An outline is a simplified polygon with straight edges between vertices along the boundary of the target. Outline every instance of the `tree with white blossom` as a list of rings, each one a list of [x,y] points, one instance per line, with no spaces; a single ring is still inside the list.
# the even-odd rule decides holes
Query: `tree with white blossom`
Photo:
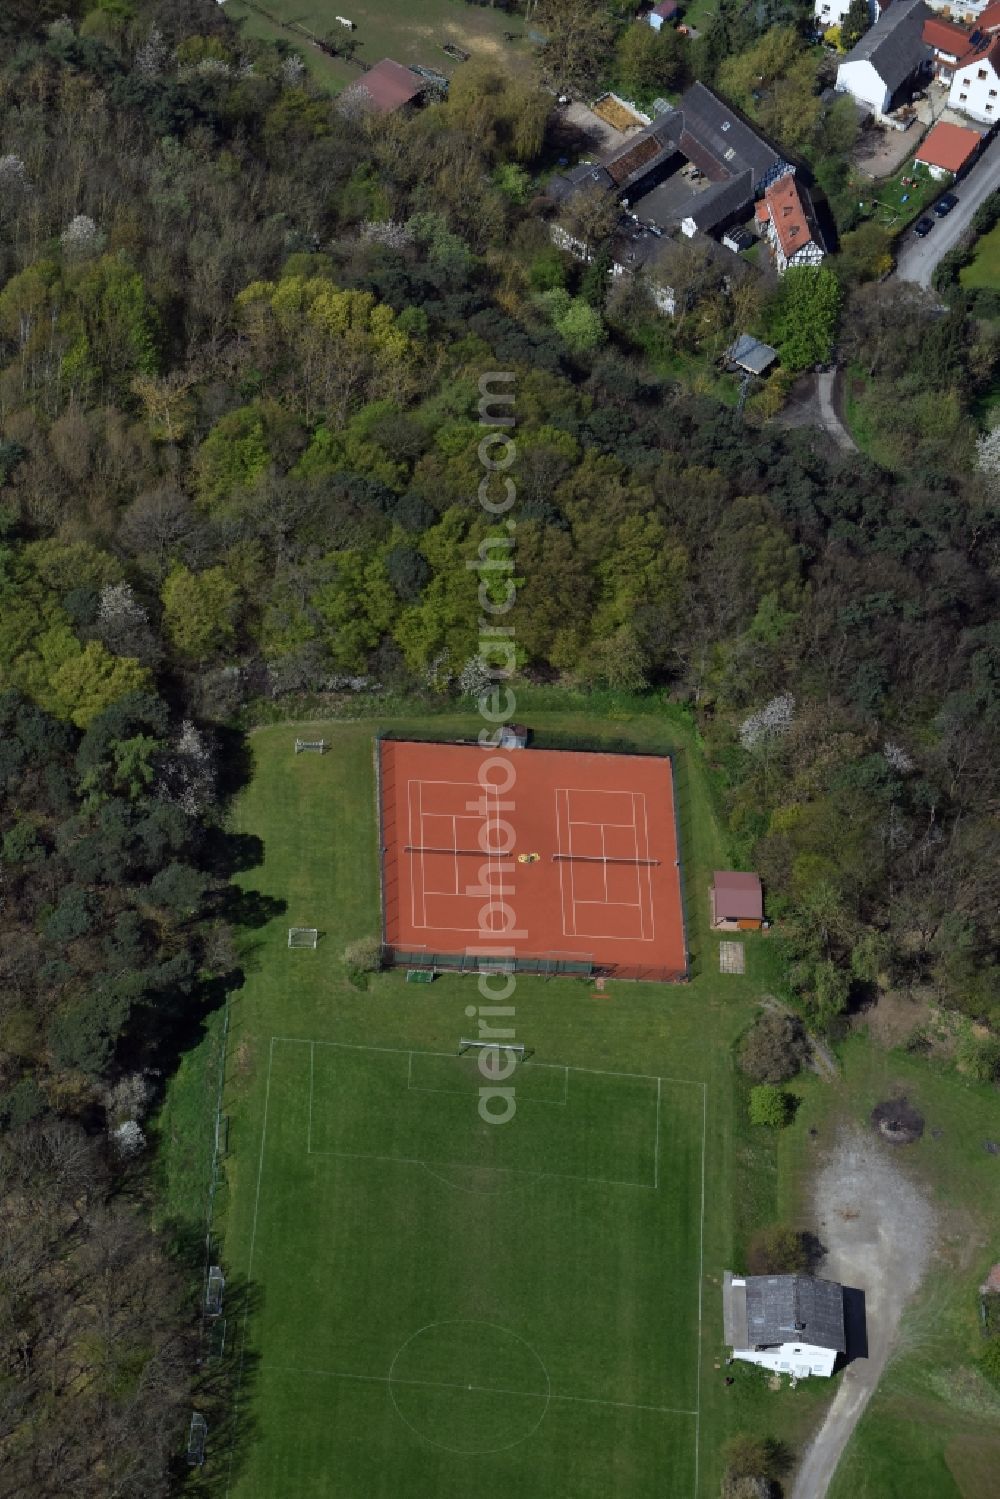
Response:
[[[147,609],[138,600],[131,585],[126,582],[105,585],[100,592],[94,631],[103,644],[116,655],[135,658],[147,665],[156,663],[161,654],[159,644],[150,627]]]
[[[407,224],[401,221],[391,220],[379,221],[365,220],[360,227],[360,237],[364,242],[381,245],[392,250],[403,250],[413,242],[413,233]]]
[[[1000,489],[1000,423],[989,432],[982,435],[976,442],[976,467],[994,489]]]
[[[81,259],[100,253],[104,246],[105,237],[92,218],[84,214],[79,214],[73,218],[60,237],[64,253],[70,258]]]
[[[191,817],[199,816],[213,801],[215,792],[215,759],[209,737],[190,720],[184,720],[169,750],[163,759],[157,791],[163,799],[171,802]]]
[[[740,726],[739,736],[742,747],[750,751],[787,732],[794,721],[795,699],[790,693],[783,693],[774,697],[760,709],[746,718]]]
[[[146,1139],[142,1128],[136,1120],[126,1120],[112,1130],[110,1137],[115,1154],[122,1160],[130,1159],[140,1154],[145,1147]]]
[[[490,690],[494,682],[494,678],[484,658],[477,654],[469,659],[462,668],[458,678],[459,690],[463,696],[477,700]]]
[[[914,770],[914,760],[900,747],[887,740],[883,747],[883,755],[888,766],[902,775]]]
[[[144,77],[151,78],[158,76],[163,72],[169,55],[169,48],[160,30],[154,26],[150,31],[148,37],[138,48],[135,57],[136,70]]]

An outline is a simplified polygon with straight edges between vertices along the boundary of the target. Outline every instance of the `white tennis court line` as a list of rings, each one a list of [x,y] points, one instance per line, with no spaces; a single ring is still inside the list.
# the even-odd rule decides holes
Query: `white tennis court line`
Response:
[[[497,1386],[483,1386],[466,1382],[434,1381],[383,1375],[370,1375],[300,1366],[269,1365],[274,1372],[288,1374],[411,1387],[516,1396],[527,1398],[546,1398],[545,1391],[520,1390]],[[694,1410],[563,1394],[549,1391],[547,1397],[551,1401],[560,1401],[663,1414],[697,1417],[698,1412]]]
[[[571,859],[559,861],[560,889],[564,936],[584,936],[611,941],[655,941],[655,908],[652,883],[652,867],[637,864],[635,869],[636,901],[611,901],[608,896],[608,878],[606,828],[614,827],[632,831],[636,859],[649,859],[648,807],[645,792],[623,791],[612,794],[630,798],[632,809],[632,823],[602,822],[573,818],[570,797],[572,793],[589,795],[597,788],[561,787],[555,789],[557,842],[558,852],[573,855],[573,827],[601,828],[602,872],[604,883],[604,897],[602,901],[580,899],[576,894],[574,866]],[[585,906],[598,907],[602,905],[622,909],[638,910],[639,916],[639,932],[624,935],[588,930],[581,935],[576,908]],[[644,852],[639,852],[639,824],[637,812],[637,800],[642,804]],[[564,861],[569,867],[569,895],[571,914],[568,919],[563,868]],[[567,843],[563,844],[561,797],[565,799]],[[647,933],[647,914],[651,928]]]
[[[499,812],[500,790],[491,783],[484,787],[480,783],[420,778],[410,778],[407,783],[408,819],[411,868],[410,872],[411,920],[415,930],[432,930],[496,935],[494,911],[499,909],[502,917],[503,896],[500,892],[505,855],[493,835],[499,834],[500,822]],[[437,921],[430,923],[427,916],[427,895],[462,895],[458,860],[459,838],[457,820],[468,813],[424,813],[423,788],[434,785],[471,792],[486,803],[487,808],[484,820],[488,834],[487,846],[483,850],[489,873],[488,927],[484,930],[481,920],[472,925],[453,926]],[[454,872],[454,892],[429,889],[426,871],[424,823],[426,814],[451,819]],[[421,920],[417,920],[413,848],[420,848],[420,869]],[[418,824],[414,828],[413,786],[417,788],[416,814]],[[494,858],[496,863],[494,879]]]
[[[559,873],[562,923],[564,936],[576,936],[575,923],[575,906],[570,895],[569,920],[567,918],[566,890],[564,880],[564,861],[558,860]],[[567,794],[560,788],[555,788],[557,849],[559,853],[570,852],[563,844],[561,805],[560,798]],[[568,865],[572,878],[572,864]],[[566,804],[568,822],[568,797]]]
[[[701,1195],[699,1241],[698,1334],[696,1385],[697,1399],[696,1409],[692,1412],[660,1407],[634,1405],[624,1402],[604,1402],[583,1397],[557,1397],[582,1403],[605,1404],[615,1408],[648,1410],[657,1413],[693,1414],[695,1421],[695,1474],[694,1497],[698,1499],[700,1448],[700,1402],[703,1323],[704,1236],[707,1121],[707,1083],[695,1079],[570,1066],[566,1064],[536,1063],[531,1065],[552,1068],[564,1067],[567,1078],[570,1070],[594,1075],[656,1081],[659,1087],[662,1082],[702,1088]],[[353,1050],[407,1055],[412,1059],[413,1049],[372,1046],[358,1043],[341,1043],[309,1038],[271,1035],[253,1220],[248,1260],[247,1280],[251,1280],[259,1211],[274,1049],[275,1042],[309,1045],[313,1056],[316,1045]],[[240,1360],[234,1394],[233,1423],[235,1429],[241,1393],[249,1312],[249,1300],[242,1319]],[[232,1481],[236,1439],[231,1444],[225,1495],[229,1499]],[[436,1056],[451,1056],[455,1054],[429,1052],[421,1054]],[[657,1146],[659,1139],[659,1120],[657,1116]]]

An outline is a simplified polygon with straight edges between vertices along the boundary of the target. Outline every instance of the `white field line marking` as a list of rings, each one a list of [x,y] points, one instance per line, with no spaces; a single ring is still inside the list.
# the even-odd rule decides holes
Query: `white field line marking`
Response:
[[[640,1074],[632,1072],[606,1070],[568,1064],[544,1063],[532,1058],[522,1065],[575,1072],[602,1076],[626,1078],[655,1082],[659,1080],[666,1083],[688,1085],[705,1089],[707,1085],[702,1080],[653,1074]],[[276,1034],[271,1037],[272,1042],[333,1047],[343,1049],[410,1056],[411,1048],[389,1047],[358,1043],[347,1043],[304,1037],[296,1037]],[[445,1053],[415,1049],[412,1054],[437,1057],[455,1057],[454,1051]]]
[[[307,1154],[311,1154],[312,1119],[313,1115],[314,1085],[315,1043],[310,1042],[310,1068],[308,1114],[307,1145]]]
[[[408,1091],[445,1096],[453,1096],[470,1097],[474,1096],[474,1088],[436,1088],[419,1085],[408,1084]],[[566,1099],[553,1100],[532,1098],[528,1099],[522,1098],[518,1104],[519,1108],[534,1104],[540,1105],[565,1107]]]
[[[339,1151],[313,1151],[313,1157],[319,1159],[326,1158],[377,1161],[381,1163],[417,1166],[425,1169],[486,1170],[512,1177],[524,1176],[534,1179],[577,1181],[593,1185],[621,1187],[652,1191],[657,1189],[650,1183],[631,1181],[549,1171],[531,1171],[521,1168],[487,1165],[466,1161],[443,1161],[397,1156]]]
[[[503,1395],[508,1395],[526,1398],[545,1398],[545,1391],[527,1391],[495,1386],[484,1386],[463,1382],[437,1381],[361,1374],[306,1367],[270,1365],[274,1372],[295,1375],[306,1375],[363,1382]],[[580,1403],[607,1407],[697,1418],[699,1412],[683,1408],[667,1407],[550,1392],[549,1398],[553,1401]]]
[[[248,1286],[251,1281],[261,1193],[261,1184],[264,1159],[274,1045],[274,1037],[272,1037],[269,1050],[269,1057],[255,1199],[248,1259],[247,1274]],[[230,1450],[226,1489],[226,1499],[229,1495],[232,1481],[235,1452],[235,1432],[239,1408],[244,1367],[249,1311],[249,1298],[247,1298],[241,1329],[241,1347],[232,1412],[233,1434]]]
[[[658,1077],[657,1082],[656,1111],[654,1161],[654,1185],[658,1190],[659,1182],[660,1119],[660,1112],[662,1081]]]
[[[698,1499],[699,1487],[700,1425],[700,1407],[703,1324],[704,1236],[706,1149],[707,1129],[707,1084],[703,1083],[703,1118],[701,1176],[701,1201],[699,1261],[698,1312],[698,1333],[696,1393],[695,1460],[695,1474],[694,1497]]]

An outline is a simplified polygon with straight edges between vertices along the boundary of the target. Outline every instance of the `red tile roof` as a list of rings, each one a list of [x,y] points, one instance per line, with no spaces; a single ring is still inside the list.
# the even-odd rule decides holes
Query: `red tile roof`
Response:
[[[790,259],[799,250],[810,242],[813,237],[809,216],[793,174],[789,173],[767,188],[765,195],[765,201],[781,247],[786,259]]]
[[[409,69],[386,57],[365,73],[353,87],[362,90],[369,95],[372,104],[378,113],[386,114],[392,112],[413,100],[424,88],[424,81]]]
[[[995,35],[980,42],[977,46],[972,48],[961,57],[956,65],[956,71],[974,66],[978,67],[988,63],[996,74],[1000,74],[1000,35]]]
[[[924,23],[921,39],[935,50],[960,58],[968,48],[971,31],[956,24],[933,16]]]
[[[982,138],[978,131],[946,122],[939,122],[929,133],[917,151],[915,159],[929,166],[935,166],[953,173],[958,173],[979,148]]]
[[[713,889],[715,894],[717,919],[763,919],[763,903],[761,883],[758,875],[731,871],[715,871],[713,881]]]
[[[984,32],[989,32],[1000,29],[1000,0],[995,1],[986,7],[975,22],[975,28]]]

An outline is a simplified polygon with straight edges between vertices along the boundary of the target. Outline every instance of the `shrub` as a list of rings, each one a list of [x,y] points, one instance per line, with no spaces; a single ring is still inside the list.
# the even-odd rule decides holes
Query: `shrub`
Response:
[[[995,1337],[989,1341],[977,1360],[979,1368],[985,1377],[1000,1390],[1000,1337]]]
[[[376,972],[381,969],[383,960],[383,950],[381,940],[373,935],[350,942],[344,950],[344,961],[347,967],[363,973]]]
[[[972,1034],[967,1034],[960,1039],[956,1051],[956,1059],[960,1070],[980,1082],[991,1082],[1000,1078],[1000,1037],[978,1037]]]
[[[747,1255],[748,1272],[757,1275],[790,1274],[805,1274],[810,1268],[809,1245],[804,1235],[784,1225],[774,1224],[757,1230],[751,1238]]]
[[[776,1128],[782,1128],[789,1120],[791,1109],[789,1096],[779,1088],[768,1084],[763,1084],[751,1089],[749,1103],[749,1117],[751,1124]]]
[[[811,1047],[802,1022],[797,1016],[778,1011],[768,1010],[763,1012],[743,1040],[739,1054],[740,1067],[744,1073],[758,1083],[778,1084],[794,1077],[809,1058]]]

